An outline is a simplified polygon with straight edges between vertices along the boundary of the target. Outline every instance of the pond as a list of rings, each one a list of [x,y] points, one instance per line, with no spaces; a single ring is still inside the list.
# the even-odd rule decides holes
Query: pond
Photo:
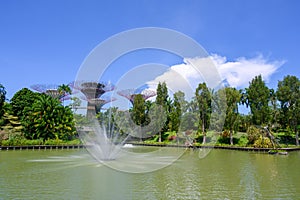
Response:
[[[115,170],[94,161],[84,148],[74,150],[30,150],[0,151],[0,199],[127,199],[227,199],[297,199],[300,195],[300,152],[291,152],[287,155],[271,155],[260,153],[213,149],[206,157],[199,159],[200,150],[188,150],[173,164],[162,169],[146,173],[128,173]],[[149,147],[133,147],[143,151]]]

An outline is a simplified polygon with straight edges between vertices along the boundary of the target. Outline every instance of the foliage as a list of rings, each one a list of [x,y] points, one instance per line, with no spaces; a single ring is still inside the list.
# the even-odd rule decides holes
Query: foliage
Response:
[[[80,140],[78,139],[63,141],[65,140],[53,139],[49,139],[45,141],[44,141],[41,139],[30,140],[23,137],[15,136],[13,137],[11,137],[8,139],[0,141],[2,146],[23,146],[42,145],[78,145],[82,144]]]
[[[202,132],[203,136],[203,144],[205,144],[206,140],[205,135],[207,130],[209,126],[211,111],[211,102],[212,100],[211,93],[206,85],[205,81],[204,83],[200,83],[196,89],[195,95],[198,108],[199,120],[198,132]]]
[[[273,146],[269,138],[267,137],[263,137],[262,135],[260,136],[259,137],[259,138],[255,140],[253,146],[257,148],[272,148]]]
[[[248,134],[247,140],[248,138],[248,144],[254,144],[254,143],[261,135],[261,130],[254,126],[250,126],[247,131],[247,136]]]
[[[137,94],[136,96],[135,94],[134,100],[132,112],[132,118],[136,125],[141,126],[145,123],[145,101],[142,95],[141,94]]]
[[[220,89],[216,91],[212,91],[211,111],[210,124],[210,130],[213,130],[217,132],[222,132],[226,117],[226,111],[227,107],[226,98],[226,93],[225,89]]]
[[[168,127],[170,131],[173,131],[178,132],[181,121],[182,110],[182,106],[183,107],[185,106],[181,104],[183,104],[185,100],[184,99],[184,93],[180,91],[175,93],[174,94],[174,102],[173,100],[171,107],[170,105],[169,120],[170,118],[169,122]]]
[[[2,128],[5,132],[9,133],[22,132],[23,127],[17,116],[12,116],[14,115],[9,114],[6,112],[3,116],[4,126],[2,126]]]
[[[97,116],[99,121],[110,128],[114,128],[122,134],[138,131],[136,127],[143,128],[143,136],[154,141],[172,142],[176,139],[186,139],[180,136],[183,132],[190,131],[194,133],[193,137],[199,142],[206,143],[206,137],[210,137],[214,143],[215,136],[208,136],[209,130],[214,130],[216,134],[223,133],[217,142],[221,144],[233,144],[242,146],[249,145],[259,146],[264,139],[264,133],[256,127],[267,126],[274,132],[281,133],[277,136],[282,144],[291,145],[299,142],[298,134],[300,126],[300,80],[295,76],[287,76],[278,83],[277,91],[268,88],[260,75],[253,78],[247,89],[238,91],[234,88],[229,87],[215,91],[207,87],[205,83],[200,83],[196,89],[194,95],[188,103],[185,99],[184,93],[180,91],[174,93],[173,98],[169,97],[166,82],[159,83],[157,87],[157,96],[155,101],[145,101],[142,95],[135,95],[134,102],[132,109],[123,112],[117,108],[110,108],[104,112],[99,112]],[[75,115],[70,111],[72,106],[74,111],[80,105],[80,100],[74,100],[71,106],[64,107],[58,100],[43,94],[35,93],[25,87],[15,94],[9,103],[5,101],[6,90],[0,83],[0,139],[8,144],[24,143],[24,137],[36,141],[41,141],[49,143],[57,143],[76,138],[75,124],[81,126],[86,126],[90,123],[85,116]],[[239,114],[238,109],[239,103],[250,107],[251,113],[247,114]],[[58,90],[63,97],[71,92],[68,85],[61,85]],[[100,96],[104,91],[104,85],[99,84],[96,88],[95,98]],[[239,137],[238,132],[248,132]],[[226,113],[221,112],[226,108]]]
[[[5,88],[1,83],[0,85],[0,119],[1,119],[4,113],[4,111],[3,106],[6,99],[6,92]]]
[[[10,102],[10,103],[12,107],[13,114],[18,117],[22,120],[25,115],[26,117],[27,113],[25,112],[25,108],[31,108],[36,99],[40,94],[33,92],[27,88],[24,88],[15,93]]]
[[[238,140],[238,144],[239,146],[243,146],[244,147],[245,145],[246,147],[249,142],[247,136],[243,135],[239,137]]]
[[[300,122],[300,81],[297,77],[293,76],[286,76],[283,80],[278,82],[277,97],[280,102],[281,113],[280,114],[281,124],[285,127],[286,127],[290,126],[294,131],[296,135],[296,143],[297,147],[299,145],[298,130],[298,125]]]
[[[73,118],[73,113],[69,107],[65,107],[60,104],[59,100],[55,99],[50,96],[43,94],[41,94],[35,101],[32,106],[26,108],[27,116],[23,119],[22,123],[24,127],[24,131],[26,138],[37,139],[41,138],[44,140],[57,138],[66,140],[70,139],[74,136],[75,132],[75,126]]]
[[[155,111],[156,111],[155,116],[157,117],[156,120],[157,128],[161,122],[161,121],[165,121],[165,123],[159,132],[159,142],[163,141],[162,140],[162,136],[161,133],[167,131],[167,129],[168,119],[165,120],[165,117],[168,116],[168,96],[168,90],[165,82],[161,83],[159,82],[156,93],[157,93],[155,104],[157,105]],[[161,114],[162,113],[164,114]]]
[[[236,125],[237,123],[237,130],[241,132],[247,132],[248,128],[250,127],[251,123],[252,116],[250,114],[248,115],[243,114],[239,114],[237,118]]]
[[[59,92],[61,96],[65,96],[66,95],[71,94],[72,91],[70,87],[68,86],[70,85],[68,85],[63,84],[58,87],[58,92]]]
[[[225,122],[224,127],[225,130],[229,130],[230,138],[230,144],[233,145],[233,132],[237,121],[238,113],[238,104],[240,101],[241,97],[241,93],[237,90],[234,88],[227,87],[225,88],[226,98],[226,105],[227,105]]]
[[[181,121],[180,131],[192,130],[196,130],[198,129],[199,119],[199,115],[197,113],[193,112],[187,112],[183,114]]]
[[[246,88],[246,97],[244,97],[244,104],[245,102],[247,106],[250,106],[252,117],[252,122],[255,126],[256,125],[268,124],[268,122],[270,118],[270,111],[269,104],[270,96],[270,92],[269,88],[265,85],[265,83],[262,79],[261,75],[257,76],[255,76],[255,77],[250,83],[248,88]]]
[[[78,108],[78,106],[79,108],[81,104],[81,100],[77,97],[72,97],[71,100],[72,101],[70,105],[68,105],[72,108],[73,112],[76,112]]]

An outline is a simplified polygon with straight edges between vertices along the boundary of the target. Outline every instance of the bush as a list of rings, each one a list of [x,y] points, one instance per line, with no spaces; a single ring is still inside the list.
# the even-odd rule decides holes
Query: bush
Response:
[[[202,134],[200,135],[199,136],[195,138],[195,141],[198,143],[202,143],[203,141],[203,135]],[[211,137],[206,135],[206,143],[212,142],[211,141],[212,138]]]
[[[42,145],[43,144],[43,140],[42,139],[38,139],[36,140],[25,140],[24,145]]]
[[[238,139],[238,145],[241,146],[247,146],[248,142],[249,142],[247,138],[247,136],[243,135]]]
[[[250,126],[247,131],[247,136],[248,134],[247,140],[248,138],[248,144],[254,144],[255,141],[261,136],[261,132],[260,129],[259,129],[254,126]]]
[[[230,144],[230,137],[225,137],[221,136],[219,137],[217,142],[220,144]],[[238,144],[239,143],[239,139],[235,137],[233,137],[233,144]]]
[[[269,138],[261,136],[256,140],[255,141],[253,146],[257,148],[272,148],[273,146]]]

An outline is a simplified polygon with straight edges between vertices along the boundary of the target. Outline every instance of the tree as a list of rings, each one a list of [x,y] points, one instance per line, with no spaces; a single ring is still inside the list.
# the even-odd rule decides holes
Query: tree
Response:
[[[25,118],[23,118],[22,123],[24,127],[24,132],[26,137],[32,139],[41,139],[45,140],[50,139],[61,139],[66,140],[70,139],[74,136],[75,132],[75,125],[73,117],[73,113],[69,107],[65,107],[61,105],[59,100],[45,94],[40,94],[35,101],[32,106],[25,109],[27,114]]]
[[[274,89],[270,89],[270,120],[271,126],[270,128],[272,129],[277,127],[278,125],[278,117],[280,113],[279,114],[278,104],[278,100],[276,95],[276,91],[275,93]]]
[[[226,114],[224,128],[228,130],[229,130],[230,136],[230,144],[233,145],[233,132],[238,115],[238,104],[240,101],[241,97],[241,93],[237,89],[229,87],[227,87],[225,88],[226,98],[226,103],[227,105]]]
[[[141,94],[137,94],[136,96],[135,94],[133,105],[132,114],[132,118],[135,124],[141,127],[144,125],[145,121],[145,101],[142,95]],[[143,132],[139,131],[138,135],[140,135],[140,140],[142,140],[142,133]]]
[[[278,84],[277,93],[277,97],[280,102],[281,116],[281,122],[287,126],[289,126],[293,129],[295,133],[296,143],[297,147],[299,144],[298,127],[300,116],[300,83],[299,79],[295,76],[291,76],[289,75],[284,77],[283,81],[279,81]]]
[[[255,77],[249,84],[249,86],[250,87],[246,88],[246,105],[249,106],[252,114],[252,123],[255,125],[259,125],[266,124],[269,122],[270,116],[269,99],[270,101],[270,92],[269,88],[265,85],[265,83],[262,79],[261,75],[257,76],[255,76]]]
[[[62,84],[62,86],[61,84],[58,88],[58,91],[60,95],[59,99],[62,99],[64,105],[64,100],[66,99],[64,99],[68,94],[69,96],[72,92],[72,91],[69,85]]]
[[[1,83],[0,86],[0,119],[1,119],[4,113],[4,108],[3,110],[4,103],[6,99],[6,93],[5,88]]]
[[[71,100],[72,101],[70,105],[70,106],[73,110],[73,112],[76,112],[78,108],[79,108],[81,104],[81,100],[77,97],[72,97]]]
[[[69,85],[62,84],[62,86],[61,84],[58,88],[58,92],[62,95],[65,96],[67,94],[71,94],[72,91]]]
[[[160,123],[165,117],[166,116],[162,116],[162,114],[167,116],[167,110],[168,92],[167,87],[165,82],[161,83],[159,82],[156,93],[157,93],[156,102],[157,107],[156,108],[157,114],[156,112],[157,119],[156,119],[158,123],[156,124],[160,124]],[[166,129],[167,121],[164,126],[163,126],[159,132],[159,142],[163,141],[162,140],[162,131],[166,131]]]
[[[174,93],[174,99],[170,107],[170,111],[169,116],[170,120],[169,121],[169,130],[172,131],[178,132],[181,120],[182,110],[182,104],[185,100],[184,99],[184,93],[180,91]]]
[[[206,85],[205,81],[204,83],[200,83],[196,89],[196,93],[195,94],[199,113],[199,121],[198,132],[199,130],[202,132],[203,136],[203,144],[207,143],[206,142],[206,131],[209,126],[211,110],[211,93]]]
[[[14,94],[14,95],[10,101],[10,103],[12,107],[13,114],[17,116],[21,121],[25,115],[26,117],[27,113],[25,112],[25,108],[28,107],[32,107],[33,104],[37,98],[37,97],[39,94],[32,91],[27,88],[23,88]]]

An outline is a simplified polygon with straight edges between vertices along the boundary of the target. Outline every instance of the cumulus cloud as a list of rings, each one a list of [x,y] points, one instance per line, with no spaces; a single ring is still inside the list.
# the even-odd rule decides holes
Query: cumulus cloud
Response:
[[[171,66],[167,71],[154,79],[154,80],[147,82],[150,88],[155,89],[158,82],[166,82],[169,89],[173,92],[180,90],[185,92],[187,98],[192,97],[196,87],[200,83],[205,81],[210,88],[216,88],[226,81],[230,86],[240,88],[247,87],[250,81],[257,75],[262,75],[263,78],[267,83],[270,78],[284,62],[278,61],[271,62],[262,56],[261,55],[250,59],[243,57],[238,58],[232,61],[228,61],[226,57],[214,54],[209,57],[203,58],[185,58],[183,64]]]
[[[249,83],[254,77],[258,75],[262,75],[262,77],[267,83],[271,76],[276,72],[278,68],[285,63],[282,61],[276,61],[270,62],[261,55],[254,58],[248,59],[244,57],[237,58],[233,61],[228,61],[226,57],[214,54],[214,55],[210,56],[215,63],[222,78],[228,82],[230,86],[235,87],[247,87]]]

